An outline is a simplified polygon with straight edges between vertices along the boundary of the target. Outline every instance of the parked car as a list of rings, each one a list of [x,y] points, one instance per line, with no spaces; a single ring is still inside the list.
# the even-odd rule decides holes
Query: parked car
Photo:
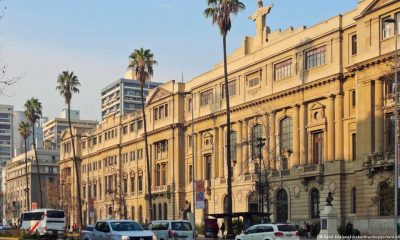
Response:
[[[243,233],[235,237],[235,240],[299,240],[299,234],[297,230],[294,225],[288,224],[259,224],[253,226],[249,228]]]
[[[91,236],[94,229],[94,226],[96,225],[87,225],[86,228],[81,231],[80,235],[80,239],[83,240],[90,240],[92,239]]]
[[[151,231],[156,235],[157,239],[158,240],[181,239],[188,240],[192,240],[193,238],[194,233],[192,225],[190,221],[182,220],[160,220],[158,221],[153,221],[147,224],[145,228],[146,229]]]
[[[94,229],[91,234],[91,240],[157,240],[156,235],[149,231],[144,230],[142,226],[136,222],[131,220],[100,220],[96,222]]]

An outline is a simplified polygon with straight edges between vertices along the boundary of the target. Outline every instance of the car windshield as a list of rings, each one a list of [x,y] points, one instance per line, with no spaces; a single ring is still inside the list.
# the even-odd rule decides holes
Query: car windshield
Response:
[[[123,222],[110,222],[111,227],[113,231],[143,231],[143,228],[137,223],[132,221],[132,222],[125,221]]]
[[[172,230],[181,231],[191,231],[192,229],[192,227],[190,223],[188,222],[172,222],[171,224]]]
[[[298,230],[292,225],[279,225],[277,226],[279,231],[284,232],[293,232]]]

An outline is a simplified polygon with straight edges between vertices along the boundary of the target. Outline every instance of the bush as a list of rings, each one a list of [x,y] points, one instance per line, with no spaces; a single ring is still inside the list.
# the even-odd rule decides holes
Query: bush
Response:
[[[201,224],[196,225],[196,233],[199,234],[204,235],[205,233],[205,227],[203,223]]]
[[[232,222],[233,228],[233,232],[235,236],[240,234],[242,232],[243,228],[243,222],[239,219],[234,219]]]

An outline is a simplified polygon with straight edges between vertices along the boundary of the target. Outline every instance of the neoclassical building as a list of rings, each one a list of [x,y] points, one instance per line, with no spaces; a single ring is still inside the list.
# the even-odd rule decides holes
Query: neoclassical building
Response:
[[[393,106],[394,26],[384,19],[400,17],[400,3],[393,0],[361,0],[355,9],[310,27],[292,28],[270,32],[264,20],[271,7],[258,7],[252,17],[256,24],[256,36],[244,38],[243,44],[228,57],[228,64],[232,127],[233,195],[233,212],[238,213],[252,213],[260,211],[256,182],[262,177],[264,188],[268,181],[268,195],[264,199],[264,212],[270,211],[271,221],[288,221],[296,224],[318,221],[328,192],[332,192],[339,223],[350,221],[363,233],[390,233],[392,208],[390,192],[392,188],[394,136]],[[146,104],[153,199],[153,219],[175,219],[180,217],[180,211],[185,205],[185,200],[192,202],[192,179],[205,181],[205,208],[196,210],[197,220],[224,213],[227,169],[225,156],[226,122],[223,65],[219,64],[212,69],[186,83],[168,82],[150,91]],[[92,223],[96,218],[114,217],[131,218],[141,221],[148,219],[146,187],[147,181],[141,112],[126,115],[108,117],[94,130],[76,135],[81,170],[83,198],[87,203],[84,207],[85,213]],[[71,170],[70,139],[66,132],[61,141],[61,176]],[[260,155],[259,138],[264,138],[265,142]],[[194,168],[192,160],[192,146],[194,150]],[[195,132],[192,137],[192,121]],[[91,207],[93,214],[88,214]]]

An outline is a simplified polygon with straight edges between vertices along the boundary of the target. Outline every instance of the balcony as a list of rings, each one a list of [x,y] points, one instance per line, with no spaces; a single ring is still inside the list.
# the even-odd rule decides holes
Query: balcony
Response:
[[[322,164],[312,164],[310,165],[306,165],[300,170],[299,175],[302,177],[313,177],[318,176],[323,174],[324,170],[324,165]]]
[[[372,177],[375,171],[380,169],[384,169],[385,170],[391,168],[394,164],[394,153],[392,152],[375,152],[377,153],[372,153],[365,156],[365,158],[363,162],[363,166],[365,169],[366,173],[368,177]]]
[[[169,192],[170,190],[170,185],[163,185],[161,186],[153,186],[152,188],[152,192],[156,194],[160,194]]]

